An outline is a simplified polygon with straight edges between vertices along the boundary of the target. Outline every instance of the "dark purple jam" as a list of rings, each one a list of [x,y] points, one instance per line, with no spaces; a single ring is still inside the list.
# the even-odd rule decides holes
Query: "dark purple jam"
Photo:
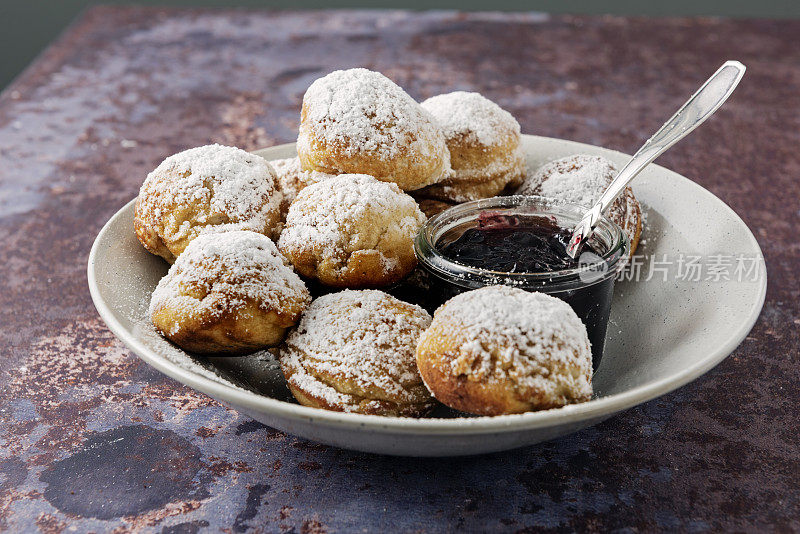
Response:
[[[487,212],[479,215],[478,226],[467,230],[459,237],[442,247],[442,253],[450,259],[462,264],[500,272],[521,273],[554,272],[578,267],[578,261],[569,257],[565,249],[571,236],[571,231],[559,226],[554,218],[542,216],[511,216]],[[597,253],[587,245],[583,250]]]
[[[566,248],[572,232],[559,226],[554,218],[543,216],[505,215],[494,212],[480,213],[477,226],[468,229],[452,241],[438,243],[441,253],[449,259],[461,264],[500,272],[519,273],[553,273],[578,267],[579,263],[567,255]],[[545,282],[542,287],[530,286],[523,288],[532,291],[539,290],[561,299],[568,303],[585,324],[592,347],[593,366],[596,370],[602,356],[613,292],[614,276],[598,276],[597,282],[585,284],[575,289],[559,291],[549,291]],[[450,284],[438,284],[437,299],[439,304],[458,293],[477,288],[468,281],[458,282],[451,279]],[[601,255],[588,243],[583,249],[583,253],[589,252]]]

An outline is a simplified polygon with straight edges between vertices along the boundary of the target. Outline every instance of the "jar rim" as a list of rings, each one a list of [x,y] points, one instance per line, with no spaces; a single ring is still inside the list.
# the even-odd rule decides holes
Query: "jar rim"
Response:
[[[587,286],[600,282],[617,273],[627,261],[630,244],[627,234],[615,223],[605,216],[600,217],[594,237],[605,232],[610,241],[601,257],[606,268],[601,276],[586,276],[594,271],[600,262],[580,265],[574,268],[555,271],[516,273],[486,269],[457,262],[449,258],[438,249],[436,242],[444,232],[461,224],[487,210],[525,208],[535,210],[527,214],[566,216],[572,216],[576,224],[589,208],[575,204],[537,195],[515,195],[471,201],[454,206],[432,217],[422,226],[415,240],[415,252],[422,266],[440,277],[460,279],[474,283],[481,282],[485,285],[498,284],[524,286],[540,286],[551,290],[563,285]],[[576,283],[583,276],[591,280],[590,283]]]

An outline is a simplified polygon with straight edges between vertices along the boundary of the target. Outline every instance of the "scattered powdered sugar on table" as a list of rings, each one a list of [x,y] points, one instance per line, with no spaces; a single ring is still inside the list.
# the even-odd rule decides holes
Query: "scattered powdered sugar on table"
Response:
[[[304,250],[309,249],[322,251],[324,257],[333,257],[343,251],[359,250],[367,246],[374,247],[379,243],[366,243],[364,239],[375,232],[365,233],[368,225],[379,225],[385,234],[389,229],[389,225],[397,225],[400,234],[412,241],[426,219],[413,198],[405,193],[394,183],[383,182],[367,175],[343,174],[304,188],[290,207],[285,227],[278,241],[279,248],[283,250]],[[396,263],[397,259],[384,257],[383,261],[388,272]]]
[[[430,325],[431,316],[419,306],[400,301],[383,292],[375,290],[346,290],[317,298],[306,311],[298,326],[291,332],[280,354],[282,366],[290,371],[289,383],[333,406],[342,406],[346,409],[355,403],[353,395],[339,391],[330,385],[331,377],[338,383],[347,382],[352,389],[367,391],[379,388],[394,402],[420,402],[407,388],[422,383],[414,360],[418,336]]]
[[[405,149],[419,153],[426,157],[435,156],[444,148],[444,136],[431,115],[400,87],[382,74],[361,68],[345,70],[337,70],[313,82],[304,95],[303,104],[305,113],[302,120],[298,142],[298,150],[309,146],[308,134],[312,133],[315,138],[331,144],[346,154],[372,153],[386,159],[398,156]]]
[[[514,117],[495,103],[478,93],[472,92],[457,91],[432,97],[422,102],[421,106],[431,113],[444,130],[445,136],[448,140],[462,138],[487,146],[495,146],[508,142],[510,137],[519,139],[520,133],[520,125]]]
[[[155,170],[148,174],[140,190],[137,215],[153,223],[171,215],[171,210],[200,203],[208,206],[208,212],[196,211],[194,223],[205,224],[222,215],[239,228],[263,232],[281,203],[282,195],[277,187],[277,178],[272,168],[264,158],[234,147],[215,144],[190,149],[166,158]]]
[[[512,380],[518,385],[545,391],[561,386],[560,381],[570,384],[570,389],[587,396],[591,394],[592,358],[586,328],[570,306],[563,301],[548,295],[505,286],[490,286],[457,295],[436,311],[434,321],[452,327],[462,342],[455,357],[450,362],[452,372],[457,375],[464,375],[473,380]]]
[[[310,303],[310,295],[304,283],[292,269],[288,262],[278,251],[274,243],[264,235],[248,231],[217,232],[211,231],[202,234],[192,241],[159,283],[153,293],[150,306],[151,316],[155,309],[167,306],[181,311],[189,316],[202,313],[215,317],[243,307],[249,302],[255,302],[263,310],[280,312],[285,309],[297,308],[297,303]],[[178,329],[180,325],[175,321],[173,328]]]

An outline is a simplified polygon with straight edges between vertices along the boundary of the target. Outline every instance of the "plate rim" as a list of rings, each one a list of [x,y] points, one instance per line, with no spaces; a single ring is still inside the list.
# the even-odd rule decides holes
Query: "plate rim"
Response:
[[[346,428],[401,434],[479,434],[531,430],[595,419],[602,419],[653,399],[690,383],[717,365],[736,349],[752,329],[759,317],[765,301],[767,284],[767,274],[765,261],[758,262],[759,296],[750,308],[746,318],[728,340],[700,362],[673,375],[620,392],[581,403],[548,410],[508,415],[444,419],[438,418],[404,418],[329,411],[295,404],[262,395],[214,380],[177,365],[146,346],[116,320],[111,309],[101,297],[96,274],[96,259],[105,236],[117,220],[126,215],[136,201],[135,197],[117,211],[103,226],[92,244],[87,263],[87,277],[91,298],[101,318],[112,332],[124,345],[145,362],[172,378],[218,400],[246,410],[333,427]],[[686,177],[656,164],[650,164],[668,173],[674,178],[711,196],[747,229],[747,237],[754,250],[763,258],[763,253],[752,231],[733,209],[711,192]],[[574,146],[592,150],[601,149],[626,158],[627,154],[611,149],[564,139],[522,134],[530,141],[537,140],[567,142]],[[251,151],[256,153],[269,149],[289,149],[295,147],[295,143],[287,143]]]

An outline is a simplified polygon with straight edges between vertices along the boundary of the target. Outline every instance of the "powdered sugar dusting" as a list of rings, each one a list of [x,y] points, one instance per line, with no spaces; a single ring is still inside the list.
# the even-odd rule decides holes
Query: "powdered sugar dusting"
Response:
[[[553,161],[540,168],[517,189],[517,194],[536,194],[554,198],[588,207],[592,206],[616,172],[616,167],[612,162],[600,156],[584,155],[573,155]]]
[[[298,147],[308,146],[306,127],[311,129],[314,137],[336,146],[338,150],[349,155],[370,153],[386,159],[399,156],[405,150],[418,153],[425,157],[436,157],[439,151],[444,149],[444,137],[434,118],[401,88],[382,74],[361,68],[335,71],[315,81],[305,93],[303,102],[306,113],[303,119],[298,140]]]
[[[588,209],[595,203],[616,174],[616,165],[604,157],[589,155],[573,155],[550,162],[539,169],[519,187],[516,194],[531,195],[538,195],[580,205]],[[626,230],[630,226],[627,222],[634,216],[634,209],[626,199],[626,195],[622,195],[612,205],[607,213],[608,217]]]
[[[504,110],[500,106],[478,93],[472,92],[457,91],[432,97],[424,101],[421,105],[434,116],[443,129],[447,139],[465,138],[472,142],[487,146],[495,146],[509,142],[509,138],[520,138],[520,125],[510,113]]]
[[[334,176],[334,175],[317,171],[309,171],[302,169],[299,158],[295,157],[294,158],[278,159],[269,161],[276,173],[279,187],[283,194],[284,198],[284,202],[286,206],[290,205],[296,199],[298,192],[310,185]]]
[[[156,309],[165,306],[184,311],[187,316],[200,315],[218,317],[244,307],[248,302],[257,304],[261,310],[280,312],[285,309],[293,309],[310,302],[310,294],[301,279],[296,275],[287,261],[278,251],[274,243],[264,235],[248,231],[205,232],[190,243],[155,289],[151,298],[150,315]],[[172,328],[176,329],[168,334],[175,334],[181,326],[176,322]]]
[[[490,286],[463,293],[451,299],[436,312],[435,321],[444,323],[458,331],[459,339],[464,340],[458,349],[458,355],[450,361],[452,373],[474,380],[503,381],[510,379],[518,386],[548,392],[566,385],[580,396],[590,396],[592,364],[590,346],[586,328],[568,304],[554,297],[540,293],[534,293],[506,286]],[[566,369],[557,375],[556,369]],[[419,341],[425,340],[426,332]]]
[[[277,244],[281,250],[301,250],[312,249],[322,252],[323,257],[333,258],[343,252],[369,248],[379,250],[378,246],[381,235],[366,231],[368,225],[378,226],[384,233],[392,231],[412,241],[426,219],[413,198],[402,192],[396,184],[380,181],[368,175],[343,174],[303,188],[287,214],[286,226]],[[396,258],[383,256],[386,273],[396,265]]]
[[[190,149],[166,158],[157,168],[148,175],[141,187],[137,215],[150,225],[162,225],[165,221],[176,226],[185,226],[185,232],[195,226],[224,225],[229,229],[247,229],[263,233],[275,218],[282,196],[277,187],[275,172],[265,159],[237,148],[215,144]],[[187,207],[199,204],[206,209],[192,210],[192,220],[171,220]]]
[[[365,396],[397,403],[420,403],[419,392],[422,385],[415,359],[415,352],[418,336],[430,325],[431,317],[421,307],[400,301],[383,292],[374,290],[347,290],[317,298],[306,311],[297,327],[288,337],[280,355],[282,366],[287,373],[290,384],[334,407],[354,412]],[[346,383],[348,391],[342,391],[333,385]]]

